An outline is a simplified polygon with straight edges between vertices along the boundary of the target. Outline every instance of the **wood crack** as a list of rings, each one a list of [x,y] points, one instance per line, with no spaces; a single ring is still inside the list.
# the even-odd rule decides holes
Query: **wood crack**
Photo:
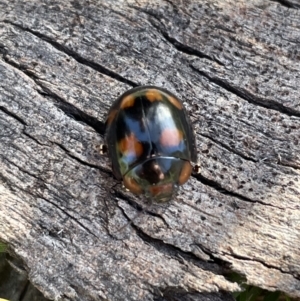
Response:
[[[56,204],[45,198],[39,194],[36,194],[27,189],[24,189],[20,187],[17,188],[22,191],[36,198],[37,197],[38,197],[42,199],[46,202],[49,203],[61,211],[67,216],[71,218],[73,220],[84,229],[89,233],[98,238],[96,234],[95,234],[91,231],[79,221],[74,217],[71,215],[66,211]],[[5,158],[5,160],[11,164],[16,167],[24,173],[34,178],[38,181],[42,181],[41,180],[40,178],[17,165],[13,162],[12,161]],[[5,178],[6,179],[5,177],[1,176],[1,178]],[[9,183],[8,184],[10,187]]]
[[[194,179],[195,178],[201,182],[201,183],[210,187],[222,194],[224,195],[233,197],[245,202],[252,203],[257,203],[262,205],[267,206],[274,208],[277,208],[281,210],[287,209],[287,207],[282,207],[276,206],[257,200],[253,200],[246,197],[242,195],[228,190],[224,188],[217,182],[206,178],[202,175],[200,174],[196,174],[198,175],[194,175]],[[235,203],[234,208],[239,209],[239,208]]]
[[[186,261],[204,270],[209,271],[216,273],[215,268],[215,261],[208,262],[201,259],[191,252],[187,252],[173,245],[167,243],[157,238],[154,238],[145,233],[138,225],[132,224],[133,228],[136,230],[136,234],[145,242],[152,246],[158,251],[164,255],[170,257],[174,258],[183,264],[185,260]],[[213,259],[212,253],[207,252],[203,252],[206,254]]]
[[[30,190],[25,190],[20,188],[18,189],[22,190],[27,193],[33,196],[34,197],[38,197],[42,199],[49,204],[50,204],[62,212],[68,217],[76,223],[83,229],[88,233],[97,238],[98,239],[100,238],[92,231],[87,227],[81,223],[78,219],[74,217],[65,210],[58,205],[42,196],[38,194],[35,194],[29,191]]]
[[[2,106],[0,106],[0,110],[4,113],[8,115],[22,124],[22,125],[27,126],[27,123],[17,115],[16,114],[9,111],[6,107]]]
[[[56,204],[42,197],[40,198],[44,199],[47,202],[51,204],[60,210],[67,216],[74,221],[88,233],[92,235],[98,239],[100,238],[97,235],[84,225],[76,218],[71,215],[66,211],[64,210]]]
[[[67,116],[77,121],[84,123],[92,128],[103,137],[105,133],[105,124],[94,117],[90,115],[89,115],[75,106],[67,102],[56,94],[47,88],[45,87],[39,82],[40,83],[38,83],[45,92],[46,93],[39,93],[44,97],[48,97],[53,99],[52,101],[56,107],[63,111]]]
[[[150,23],[164,38],[167,41],[171,44],[180,52],[186,54],[195,56],[199,58],[205,58],[218,63],[219,64],[223,66],[224,64],[220,61],[215,58],[213,58],[202,52],[186,45],[173,38],[167,34],[167,32],[162,29],[162,27],[157,24],[150,18],[148,19]],[[152,17],[161,24],[161,22],[156,14],[149,11],[149,10],[138,8],[140,7],[133,6],[129,6],[129,7],[141,12],[142,12],[151,17]]]
[[[122,207],[118,205],[118,206],[122,211],[124,215],[131,224],[132,224],[135,219],[139,217],[142,213],[146,213],[151,216],[160,218],[166,226],[168,229],[169,227],[169,225],[163,217],[164,216],[162,216],[151,211],[148,209],[151,209],[153,204],[152,203],[147,207],[143,207],[139,204],[136,202],[135,202],[121,193],[117,191],[115,191],[115,196],[125,201],[132,207],[139,212],[132,218],[131,218],[127,215],[125,211]]]
[[[210,258],[209,260],[210,262],[203,266],[204,262],[208,262],[208,260],[204,260],[193,253],[184,251],[178,247],[168,244],[161,240],[148,235],[144,232],[142,228],[137,225],[133,223],[136,217],[139,217],[140,213],[144,212],[152,216],[157,217],[163,220],[164,224],[169,228],[169,226],[165,220],[161,215],[154,213],[146,209],[146,210],[137,203],[131,200],[120,193],[116,192],[117,197],[127,202],[131,206],[138,210],[140,212],[132,219],[130,218],[122,207],[118,205],[121,210],[126,218],[130,223],[124,226],[131,225],[136,231],[138,236],[144,241],[148,243],[164,254],[170,255],[177,258],[177,260],[183,259],[188,261],[192,263],[202,269],[210,271],[214,271],[214,267],[210,265],[214,265],[216,261],[221,261],[218,258],[213,256],[211,252],[206,248],[200,245],[199,243],[195,244],[200,250]]]
[[[279,152],[277,155],[279,156],[274,158],[274,156],[265,157],[261,159],[255,159],[244,155],[232,148],[218,140],[215,139],[208,135],[202,134],[204,133],[199,133],[199,135],[208,139],[215,143],[215,144],[220,146],[228,151],[233,154],[237,155],[243,159],[254,163],[262,163],[268,166],[272,166],[273,164],[274,163],[280,166],[291,168],[299,171],[300,167],[299,166],[295,164],[287,163],[282,162]],[[260,132],[263,134],[265,133]],[[267,136],[269,135],[264,135]]]
[[[221,261],[220,259],[214,256],[210,250],[198,242],[194,244],[198,247],[196,248],[198,248],[205,254],[209,257],[209,260],[208,261],[219,264]],[[198,258],[195,254],[194,256],[196,256]]]
[[[47,144],[44,144],[42,143],[37,139],[31,135],[27,133],[26,132],[26,128],[25,128],[22,133],[26,136],[34,141],[39,145],[45,147],[47,147]]]
[[[26,174],[35,179],[38,181],[41,181],[41,179],[37,176],[36,175],[31,173],[25,169],[21,167],[12,161],[8,159],[8,158],[1,155],[0,155],[3,159],[4,160],[6,161],[17,168],[25,174]]]
[[[89,163],[71,154],[69,150],[67,149],[62,145],[56,142],[53,142],[53,143],[66,153],[69,157],[75,160],[81,164],[85,166],[87,166],[91,168],[94,168],[101,171],[102,172],[106,173],[106,174],[111,176],[112,174],[113,173],[109,170],[105,169],[100,166]]]
[[[285,7],[294,9],[298,9],[300,8],[300,4],[291,3],[290,1],[286,0],[270,0],[271,2],[275,2],[280,4]]]
[[[8,64],[19,71],[20,71],[27,76],[36,83],[36,81],[38,78],[34,73],[29,70],[25,68],[21,65],[19,65],[16,63],[12,61],[11,61],[7,58],[8,52],[5,48],[5,50],[1,50],[1,47],[0,49],[0,53],[2,52],[3,56],[3,60]]]
[[[19,297],[19,299],[20,301],[24,300],[25,297],[28,289],[30,285],[30,283],[31,282],[27,281],[23,288]]]
[[[236,259],[245,261],[256,262],[261,264],[265,267],[269,269],[274,269],[280,271],[281,273],[290,275],[294,278],[298,280],[299,280],[299,275],[296,276],[291,273],[292,272],[287,272],[276,266],[269,264],[268,264],[261,260],[253,258],[250,258],[245,256],[239,255],[232,253],[222,252],[222,254],[232,257]]]
[[[79,63],[81,64],[89,67],[100,73],[110,77],[121,82],[131,86],[134,87],[138,86],[138,84],[133,82],[128,79],[127,79],[98,63],[89,60],[79,55],[79,54],[63,45],[60,44],[51,38],[43,34],[26,27],[23,27],[22,25],[12,22],[8,20],[4,20],[3,22],[9,24],[18,28],[26,32],[28,32],[42,40],[50,44],[56,49],[61,52],[62,52],[71,57]]]
[[[104,123],[100,121],[96,118],[87,114],[78,108],[71,104],[67,102],[52,91],[48,88],[45,87],[36,75],[25,68],[14,63],[10,61],[4,57],[5,62],[23,73],[36,83],[36,85],[42,89],[40,90],[36,90],[41,96],[45,98],[50,97],[52,98],[51,102],[52,102],[68,116],[77,121],[82,122],[93,128],[97,132],[101,135],[104,136],[105,131],[105,127]],[[28,125],[16,115],[10,112],[2,106],[0,106],[1,110],[6,113],[13,117],[25,125]]]
[[[232,148],[231,148],[225,144],[209,136],[202,133],[198,135],[205,137],[210,140],[216,144],[220,146],[225,149],[231,153],[232,153],[237,155],[245,160],[250,161],[256,163],[259,161],[254,159],[237,152]]]
[[[286,107],[281,104],[272,102],[267,100],[261,100],[243,89],[239,89],[232,86],[230,84],[219,79],[213,78],[207,74],[203,71],[198,70],[197,68],[191,65],[190,66],[191,68],[199,74],[203,76],[209,80],[211,82],[219,86],[229,92],[237,96],[250,103],[264,108],[269,109],[280,112],[282,114],[284,114],[288,116],[300,117],[300,113],[295,110]]]

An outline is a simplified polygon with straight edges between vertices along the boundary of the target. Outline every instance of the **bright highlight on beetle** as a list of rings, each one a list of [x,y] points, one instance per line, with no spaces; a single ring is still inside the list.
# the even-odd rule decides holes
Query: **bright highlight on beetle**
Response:
[[[159,202],[169,201],[176,192],[178,186],[184,184],[189,178],[193,169],[191,162],[196,162],[197,156],[195,145],[195,139],[192,128],[181,101],[173,94],[162,88],[151,86],[142,86],[128,90],[113,103],[107,116],[105,137],[107,145],[108,154],[111,160],[113,173],[117,179],[122,180],[126,188],[136,194],[143,194],[147,197]]]

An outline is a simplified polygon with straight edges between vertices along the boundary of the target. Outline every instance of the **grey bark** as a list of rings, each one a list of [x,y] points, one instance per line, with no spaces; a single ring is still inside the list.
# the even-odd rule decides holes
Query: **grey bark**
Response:
[[[228,1],[167,0],[89,1],[33,1],[0,0],[0,240],[7,243],[11,254],[20,260],[32,284],[50,299],[63,300],[231,300],[229,293],[238,290],[239,286],[223,277],[231,270],[244,275],[247,283],[269,290],[280,290],[294,297],[300,297],[300,89],[300,13],[297,1]],[[105,115],[114,99],[127,89],[140,84],[164,86],[182,98],[195,127],[201,172],[181,188],[176,198],[168,204],[147,206],[142,198],[138,198],[123,190],[120,183],[113,178],[108,159],[99,155],[99,145],[103,143]],[[141,215],[121,231],[117,231],[142,211]]]

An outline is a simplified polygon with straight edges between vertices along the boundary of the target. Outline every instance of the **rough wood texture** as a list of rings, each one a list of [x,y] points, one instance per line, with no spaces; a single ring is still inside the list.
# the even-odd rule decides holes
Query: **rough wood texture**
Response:
[[[175,0],[47,1],[0,0],[0,228],[0,240],[8,243],[12,254],[21,259],[32,283],[49,299],[68,300],[232,300],[226,292],[238,291],[238,285],[225,279],[222,275],[230,269],[246,276],[247,282],[269,290],[279,290],[300,298],[300,72],[300,14],[298,1]],[[107,159],[98,155],[98,147],[103,141],[103,123],[109,106],[116,97],[127,89],[138,84],[151,84],[166,87],[183,99],[195,127],[202,171],[200,175],[191,179],[169,205],[149,207],[123,231],[117,231],[145,207],[143,200],[123,191],[120,184],[114,180]]]

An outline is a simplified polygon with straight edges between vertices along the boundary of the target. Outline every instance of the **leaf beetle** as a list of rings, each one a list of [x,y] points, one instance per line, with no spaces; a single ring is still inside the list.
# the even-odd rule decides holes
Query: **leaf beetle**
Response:
[[[140,86],[131,89],[122,94],[112,105],[108,113],[105,125],[105,137],[107,150],[111,161],[113,173],[118,180],[123,180],[124,186],[134,194],[143,194],[148,198],[158,202],[165,202],[170,200],[175,193],[179,185],[184,184],[189,178],[193,169],[191,162],[197,162],[197,156],[194,133],[182,103],[175,95],[163,88],[152,86]]]

